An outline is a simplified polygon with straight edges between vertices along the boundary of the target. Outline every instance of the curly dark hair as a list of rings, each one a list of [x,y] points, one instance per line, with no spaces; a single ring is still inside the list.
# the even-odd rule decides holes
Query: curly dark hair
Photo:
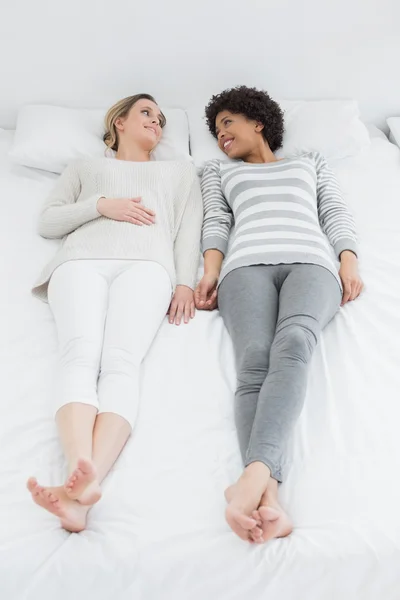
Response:
[[[234,114],[239,114],[244,115],[247,119],[257,121],[264,125],[262,132],[264,139],[267,141],[272,152],[274,152],[282,146],[284,130],[284,113],[278,103],[271,98],[267,92],[244,86],[237,86],[237,87],[225,90],[219,94],[213,96],[210,101],[205,110],[207,125],[213,136],[217,138],[216,129],[216,118],[219,113],[226,110]]]

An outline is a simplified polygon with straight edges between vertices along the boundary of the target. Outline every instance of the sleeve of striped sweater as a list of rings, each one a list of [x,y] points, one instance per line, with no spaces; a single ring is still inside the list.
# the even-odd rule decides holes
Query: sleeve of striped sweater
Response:
[[[189,182],[189,186],[185,201],[182,217],[179,226],[174,245],[174,256],[176,272],[176,285],[184,285],[193,289],[195,288],[200,255],[200,244],[203,209],[203,203],[199,180],[194,167],[193,166],[192,176]]]
[[[38,232],[42,237],[53,239],[62,238],[86,223],[100,217],[100,214],[97,210],[97,203],[101,195],[97,194],[78,202],[77,201],[81,192],[81,183],[76,163],[73,163],[66,168],[58,180],[55,186],[46,201],[39,217]]]
[[[322,228],[334,249],[336,255],[339,259],[341,253],[346,250],[352,251],[356,256],[358,255],[356,229],[353,217],[344,199],[336,177],[324,158],[320,154],[316,154],[315,159],[317,178],[317,199],[319,220]]]
[[[203,171],[201,182],[201,188],[203,196],[204,210],[204,215],[202,237],[202,247],[203,253],[211,249],[219,250],[224,256],[226,255],[233,216],[230,208],[223,194],[221,186],[220,167],[218,160],[213,160],[207,163]]]

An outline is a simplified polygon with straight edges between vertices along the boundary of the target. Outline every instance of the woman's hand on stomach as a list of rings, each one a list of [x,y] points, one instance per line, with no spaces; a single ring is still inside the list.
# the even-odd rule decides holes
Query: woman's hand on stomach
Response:
[[[139,226],[146,225],[153,225],[155,222],[155,212],[141,205],[141,198],[109,198],[101,197],[97,203],[97,209],[100,214],[112,220],[128,222]]]
[[[169,320],[170,324],[180,325],[183,317],[185,323],[188,323],[195,315],[194,293],[192,289],[183,285],[178,285],[176,288],[175,293],[172,299],[169,310]]]

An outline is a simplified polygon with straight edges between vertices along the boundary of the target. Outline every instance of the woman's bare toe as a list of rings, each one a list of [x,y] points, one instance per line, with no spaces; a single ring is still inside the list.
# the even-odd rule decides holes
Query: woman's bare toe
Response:
[[[286,537],[292,532],[293,526],[288,516],[278,504],[274,506],[260,505],[259,511],[262,521],[262,529],[264,541],[268,541],[274,538]]]
[[[228,503],[226,510],[226,519],[231,528],[241,539],[249,541],[258,541],[262,533],[262,520],[258,514],[258,520],[254,514],[260,503],[262,495],[265,491],[265,487],[254,477],[242,476],[235,485],[230,486],[225,492],[225,496]]]
[[[252,513],[252,518],[254,518],[257,524],[257,525],[261,527],[262,521],[261,517],[258,510],[254,510]]]
[[[85,529],[87,514],[90,507],[84,506],[75,501],[70,499],[62,486],[47,488],[40,486],[34,478],[30,478],[27,483],[28,490],[29,490],[35,503],[60,519],[62,527],[71,532],[79,532]]]
[[[97,474],[95,466],[91,460],[82,458],[78,460],[76,469],[71,474],[68,478],[64,486],[65,491],[68,497],[72,500],[78,500],[81,504],[88,505],[92,505],[100,499],[101,495],[101,489],[97,480]]]
[[[41,486],[39,486],[37,481],[36,478],[32,477],[28,479],[27,484],[27,488],[32,495],[33,497],[37,497],[39,495],[41,488]]]
[[[254,528],[256,524],[255,520],[249,517],[240,510],[228,504],[226,511],[226,519],[232,530],[243,540],[248,541],[250,531]]]

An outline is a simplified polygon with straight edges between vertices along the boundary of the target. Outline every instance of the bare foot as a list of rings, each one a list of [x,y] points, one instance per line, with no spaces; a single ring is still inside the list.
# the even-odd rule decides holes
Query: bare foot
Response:
[[[62,527],[68,531],[73,532],[79,532],[85,529],[87,514],[90,507],[82,505],[78,502],[69,498],[64,490],[63,486],[46,488],[39,485],[35,478],[30,478],[27,483],[27,487],[31,494],[34,502],[59,518],[61,522]]]
[[[245,471],[239,479],[237,483],[227,488],[225,495],[228,505],[225,513],[227,521],[231,528],[241,539],[253,542],[262,536],[262,522],[261,518],[257,519],[253,518],[253,511],[257,510],[267,486],[269,475],[269,471],[264,465],[258,466],[262,463],[253,463]]]
[[[77,466],[68,478],[64,486],[65,491],[68,497],[72,500],[77,500],[84,505],[94,505],[101,497],[101,489],[97,479],[97,474],[96,469],[92,461],[87,459],[82,458],[77,461]]]
[[[261,520],[262,535],[260,536],[258,531],[259,527],[252,530],[250,535],[256,543],[262,543],[270,540],[274,538],[279,538],[288,536],[293,531],[293,526],[289,517],[278,502],[277,497],[267,491],[263,496],[258,510],[253,512],[252,516],[259,524]]]

